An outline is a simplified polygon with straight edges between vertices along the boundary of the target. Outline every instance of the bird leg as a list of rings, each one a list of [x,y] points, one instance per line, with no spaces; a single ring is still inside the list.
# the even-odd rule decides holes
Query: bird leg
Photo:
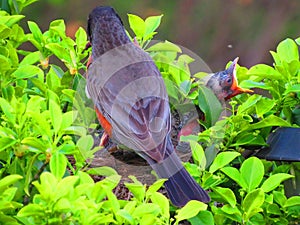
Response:
[[[103,146],[104,147],[108,144],[109,140],[109,135],[104,131],[105,132],[101,135],[103,136],[101,137],[99,146]]]

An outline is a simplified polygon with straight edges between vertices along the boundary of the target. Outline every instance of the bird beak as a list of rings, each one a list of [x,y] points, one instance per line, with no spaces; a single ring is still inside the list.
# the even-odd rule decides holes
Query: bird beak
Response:
[[[239,94],[244,93],[253,93],[253,90],[247,89],[242,88],[238,86],[238,84],[236,76],[237,67],[237,63],[239,59],[239,57],[238,57],[236,58],[235,58],[229,68],[232,72],[233,74],[233,82],[231,88],[230,88],[232,93],[225,98],[225,100],[227,100]]]

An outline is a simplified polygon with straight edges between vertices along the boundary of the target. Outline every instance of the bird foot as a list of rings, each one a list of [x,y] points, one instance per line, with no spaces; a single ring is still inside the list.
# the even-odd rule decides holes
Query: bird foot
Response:
[[[99,146],[103,146],[104,147],[108,144],[109,140],[109,136],[105,131],[102,135],[102,137],[101,137]]]

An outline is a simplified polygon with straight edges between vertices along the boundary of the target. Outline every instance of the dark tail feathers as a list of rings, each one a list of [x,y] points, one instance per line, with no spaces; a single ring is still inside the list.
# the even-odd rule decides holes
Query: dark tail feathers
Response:
[[[187,169],[183,168],[182,169],[172,176],[165,182],[165,186],[168,193],[168,195],[172,203],[176,206],[181,207],[185,205],[188,201],[193,200],[198,200],[206,203],[210,201],[210,198],[203,188],[201,188],[186,170]]]
[[[174,150],[172,143],[169,141],[166,147],[165,155],[165,159],[160,163],[149,163],[156,172],[160,178],[166,178],[168,179],[165,183],[166,190],[171,201],[175,206],[181,207],[185,205],[188,201],[193,200],[198,200],[206,203],[210,201],[210,198],[206,192],[199,185],[192,177],[182,165],[182,163]]]

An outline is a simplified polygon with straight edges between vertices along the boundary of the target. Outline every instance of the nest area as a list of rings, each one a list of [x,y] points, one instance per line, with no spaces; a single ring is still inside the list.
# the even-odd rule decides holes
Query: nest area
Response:
[[[138,155],[133,151],[123,149],[111,141],[113,140],[109,140],[106,146],[102,149],[95,153],[95,156],[93,160],[90,165],[90,167],[95,167],[108,166],[116,170],[122,177],[121,181],[118,185],[114,190],[114,194],[116,195],[118,199],[128,200],[133,196],[129,191],[124,184],[124,182],[132,182],[127,176],[134,175],[138,180],[144,184],[151,185],[157,178],[151,173],[152,169],[145,160]],[[178,138],[178,134],[182,126],[182,120],[179,114],[176,110],[172,110],[172,122],[171,137],[173,145],[176,146],[179,144]],[[183,161],[188,161],[191,156],[189,147],[189,143],[180,143],[181,145],[180,151],[176,152]],[[103,130],[98,130],[94,136],[94,141],[95,145],[99,145]],[[105,177],[97,175],[91,175],[95,182],[102,180]],[[166,195],[166,191],[162,188],[160,192]]]

